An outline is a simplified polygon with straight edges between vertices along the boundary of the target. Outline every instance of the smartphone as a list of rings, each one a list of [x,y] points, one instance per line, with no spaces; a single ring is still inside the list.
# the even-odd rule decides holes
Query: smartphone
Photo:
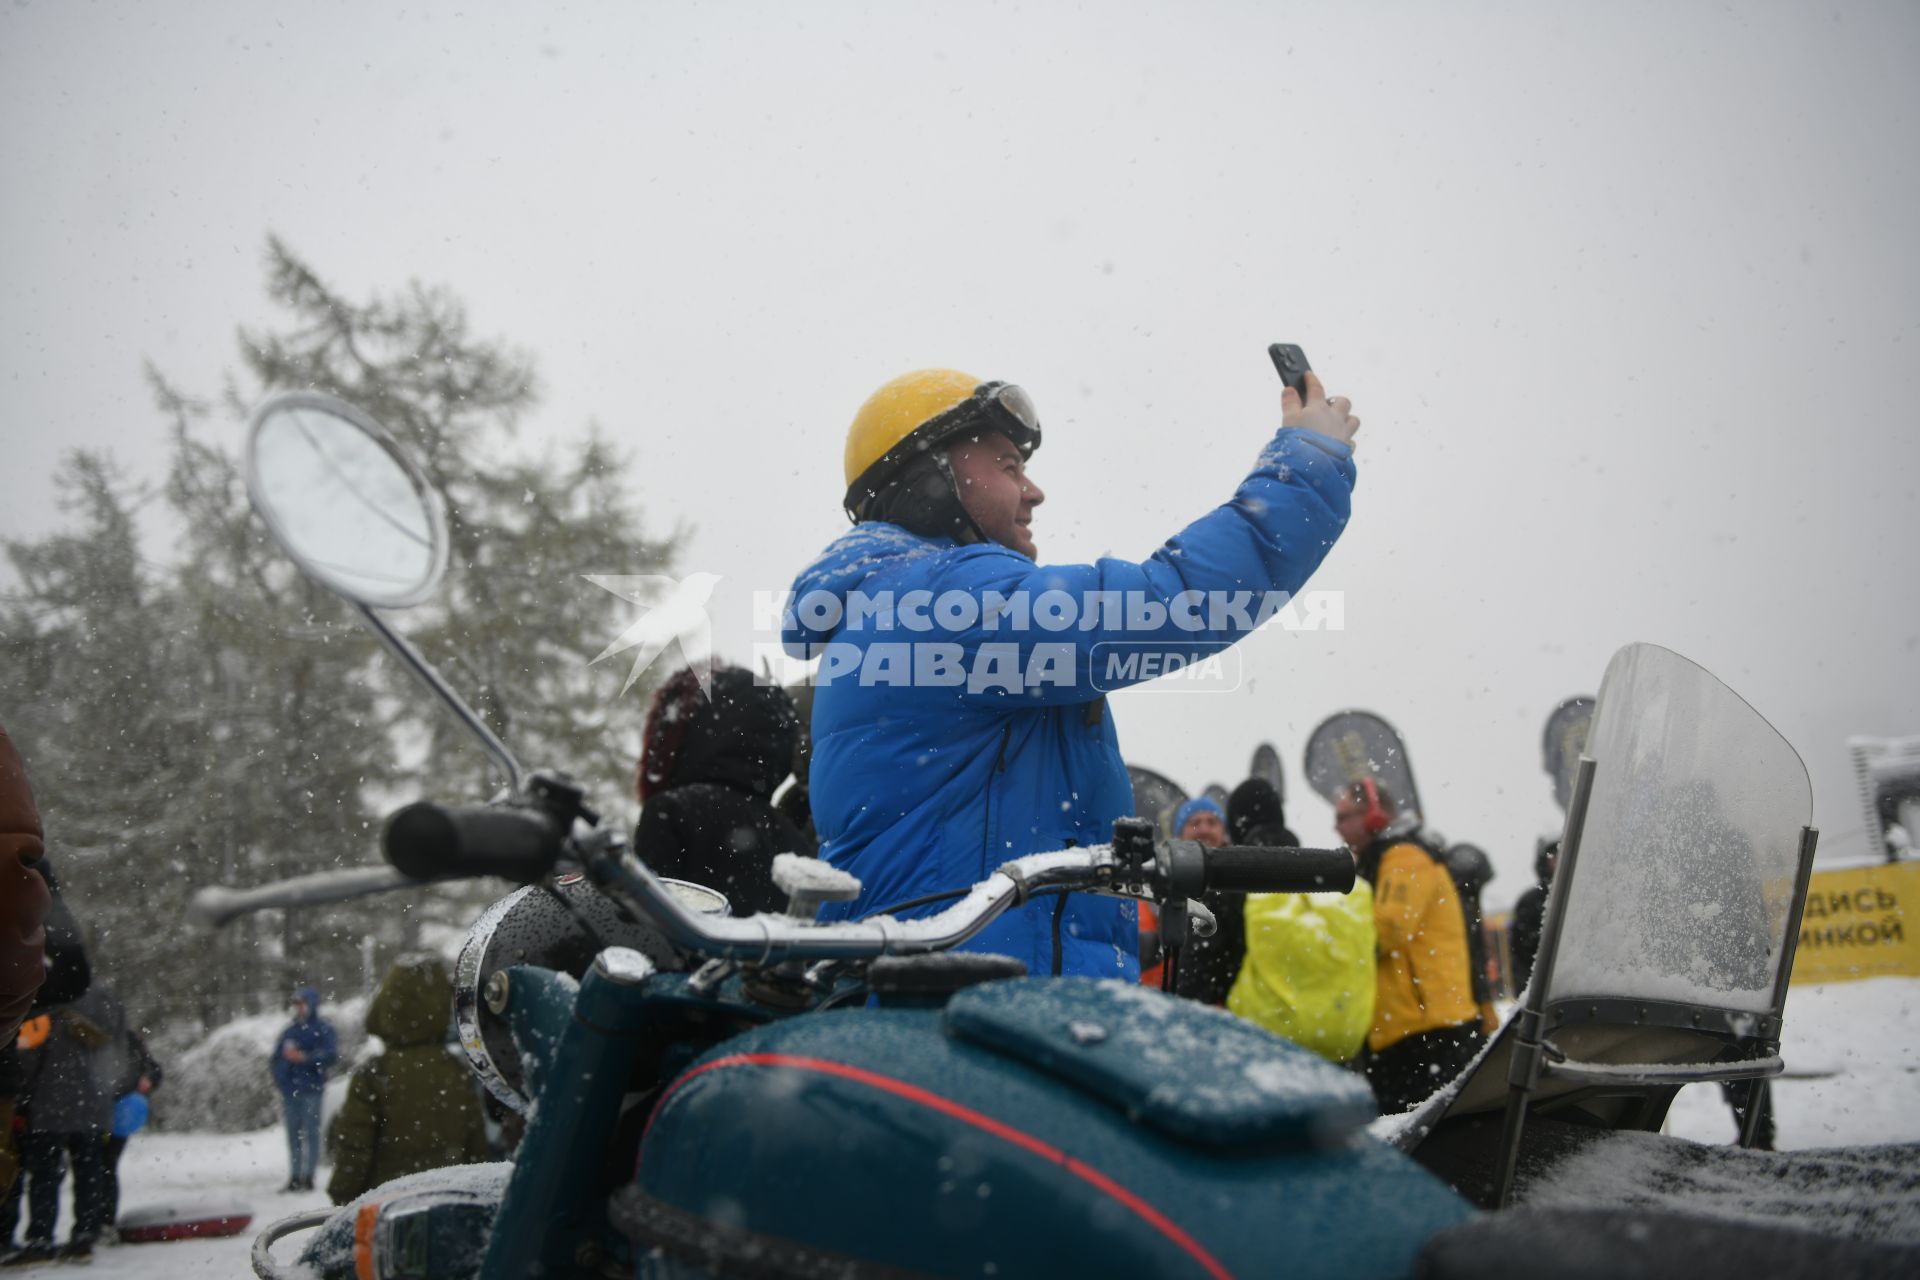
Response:
[[[1269,353],[1278,374],[1285,385],[1293,388],[1304,404],[1307,397],[1305,375],[1311,368],[1303,349],[1296,344],[1276,343],[1269,346]]]

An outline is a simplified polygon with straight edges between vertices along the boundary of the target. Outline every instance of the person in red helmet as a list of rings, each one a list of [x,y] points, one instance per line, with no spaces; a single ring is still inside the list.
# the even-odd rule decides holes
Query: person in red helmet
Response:
[[[1474,994],[1465,916],[1458,890],[1440,854],[1415,838],[1409,823],[1397,820],[1394,797],[1373,778],[1363,778],[1338,793],[1334,822],[1341,839],[1356,853],[1358,875],[1372,887],[1377,946],[1374,1016],[1367,1037],[1365,1067],[1384,1115],[1409,1110],[1466,1068],[1485,1040]]]

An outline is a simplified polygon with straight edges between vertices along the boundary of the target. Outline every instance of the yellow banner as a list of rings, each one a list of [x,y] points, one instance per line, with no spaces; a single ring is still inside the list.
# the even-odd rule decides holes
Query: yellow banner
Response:
[[[1907,931],[1906,908],[1915,907],[1915,923],[1920,925],[1920,860],[1842,870],[1820,871],[1812,874],[1791,980],[1795,984],[1825,983],[1881,976],[1920,977],[1920,937]]]

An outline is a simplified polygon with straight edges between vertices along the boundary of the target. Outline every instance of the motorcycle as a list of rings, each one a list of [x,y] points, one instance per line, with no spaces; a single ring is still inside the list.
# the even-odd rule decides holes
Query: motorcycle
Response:
[[[383,841],[392,872],[361,872],[341,896],[425,881],[496,875],[521,885],[474,924],[457,963],[455,1013],[463,1050],[479,1082],[526,1125],[512,1163],[443,1169],[396,1180],[341,1208],[283,1219],[257,1238],[252,1263],[261,1279],[607,1277],[991,1275],[1410,1275],[1424,1246],[1477,1216],[1472,1202],[1397,1146],[1368,1132],[1375,1106],[1362,1078],[1221,1011],[1124,983],[1030,976],[1007,958],[953,950],[1007,910],[1040,895],[1086,891],[1142,898],[1205,934],[1204,891],[1292,892],[1351,888],[1354,862],[1345,851],[1217,849],[1162,838],[1142,819],[1116,821],[1112,844],[1016,858],[927,918],[816,923],[818,906],[858,895],[855,879],[819,861],[782,854],[774,867],[788,913],[737,919],[713,889],[656,877],[565,774],[528,771],[379,611],[428,599],[447,561],[440,497],[385,429],[354,407],[322,394],[289,393],[266,403],[252,422],[247,475],[254,506],[281,545],[307,575],[336,592],[483,745],[509,780],[502,800],[482,808],[413,803],[391,817]],[[309,884],[289,892],[203,902],[208,916],[325,893]],[[311,1228],[295,1261],[276,1257],[275,1244]]]

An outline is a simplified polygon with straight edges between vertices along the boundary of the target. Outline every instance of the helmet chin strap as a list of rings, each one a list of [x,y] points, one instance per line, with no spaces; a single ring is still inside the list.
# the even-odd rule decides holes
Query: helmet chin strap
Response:
[[[967,527],[975,537],[971,539],[960,537],[961,545],[970,545],[974,542],[989,543],[993,541],[985,532],[967,509],[955,474],[952,468],[948,450],[944,448],[936,448],[932,454],[934,465],[946,481]]]

